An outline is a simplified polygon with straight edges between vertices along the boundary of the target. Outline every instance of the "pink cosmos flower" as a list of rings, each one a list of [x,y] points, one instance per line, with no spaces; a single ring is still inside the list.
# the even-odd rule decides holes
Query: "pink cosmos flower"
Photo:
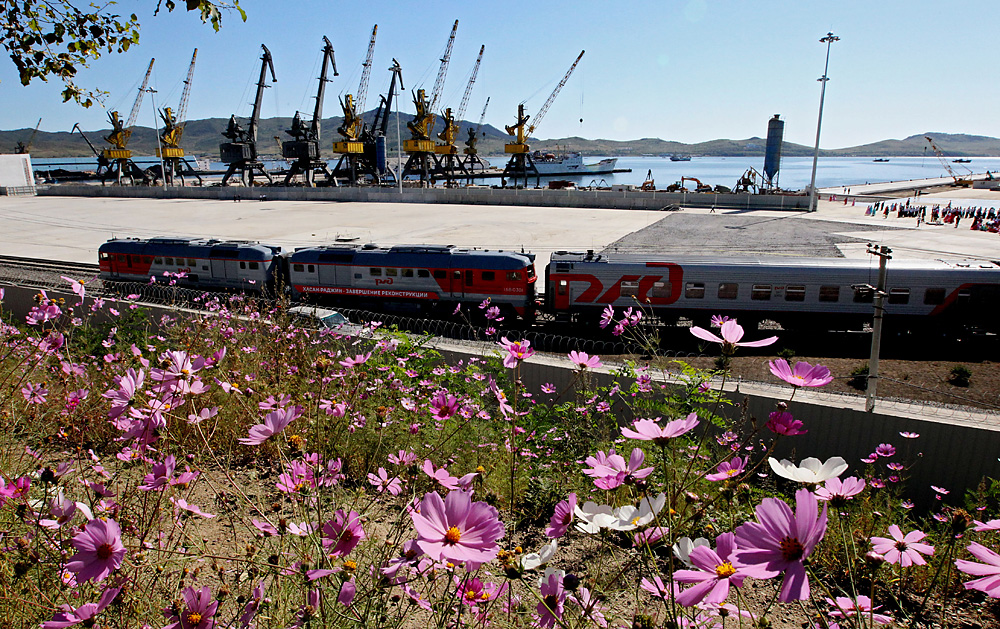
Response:
[[[721,338],[713,333],[698,326],[693,326],[689,329],[693,335],[703,340],[723,344],[722,352],[727,355],[734,353],[737,347],[761,347],[771,345],[777,341],[778,337],[774,336],[751,342],[740,342],[744,335],[744,329],[733,320],[723,322],[720,329]]]
[[[538,614],[538,625],[542,627],[552,627],[558,619],[562,618],[564,611],[564,605],[567,595],[563,583],[564,576],[561,571],[552,571],[546,575],[540,586],[541,601],[537,605],[536,610]]]
[[[457,489],[459,484],[459,479],[451,475],[444,466],[436,469],[431,461],[428,459],[423,462],[422,471],[447,489],[452,490]]]
[[[568,355],[569,360],[573,363],[580,369],[594,369],[602,366],[601,359],[597,356],[590,356],[584,352],[580,352],[573,350]]]
[[[821,387],[832,381],[833,377],[828,368],[818,364],[814,366],[804,361],[797,361],[792,368],[784,358],[769,362],[770,372],[780,379],[796,387]]]
[[[966,560],[956,560],[955,564],[959,570],[968,574],[981,577],[964,583],[965,589],[974,589],[982,591],[992,598],[1000,598],[1000,555],[977,542],[973,542],[966,548],[972,555],[984,563],[977,563]]]
[[[807,433],[808,431],[802,429],[803,425],[801,421],[794,419],[791,413],[776,411],[769,414],[769,419],[766,425],[768,429],[777,434],[788,436],[793,436]]]
[[[143,484],[137,488],[143,491],[161,491],[167,486],[174,471],[176,462],[174,455],[169,455],[161,462],[153,464],[151,472],[143,478]]]
[[[735,553],[735,558],[748,567],[743,569],[746,575],[756,578],[772,578],[784,571],[784,576],[779,601],[786,602],[808,598],[810,589],[807,574],[803,563],[825,534],[827,525],[827,506],[819,515],[817,497],[807,489],[801,489],[796,492],[796,512],[780,499],[766,498],[756,508],[757,522],[747,522],[738,527],[735,532],[738,549]]]
[[[202,511],[198,505],[191,504],[183,499],[171,497],[170,502],[174,504],[175,517],[178,517],[183,514],[187,514],[196,515],[208,519],[216,518],[216,515]]]
[[[352,368],[363,364],[367,362],[370,358],[373,353],[369,352],[368,353],[356,355],[354,358],[348,358],[342,361],[339,361],[339,364],[347,368]]]
[[[912,439],[919,438],[919,433],[909,432],[904,432],[906,431],[898,433],[902,436],[902,437]]]
[[[369,483],[376,487],[379,493],[383,493],[387,491],[394,496],[399,495],[402,490],[402,484],[399,477],[390,477],[384,467],[378,467],[377,474],[369,473],[368,476]]]
[[[439,390],[431,400],[430,404],[433,411],[432,415],[435,419],[443,421],[449,419],[457,412],[461,405],[457,398],[443,390]]]
[[[680,588],[676,582],[669,584],[673,587],[669,587],[659,576],[654,576],[652,580],[643,577],[640,582],[640,589],[649,592],[653,597],[665,600],[670,600],[671,591],[675,599],[680,593]]]
[[[535,350],[530,347],[530,341],[526,340],[513,342],[503,337],[500,344],[508,352],[503,361],[503,365],[508,368],[514,368],[522,361],[534,355]]]
[[[40,384],[29,383],[20,390],[25,400],[30,404],[41,404],[45,402],[48,391]]]
[[[887,458],[895,455],[896,449],[891,444],[883,443],[878,445],[875,452],[878,456]]]
[[[214,618],[219,602],[212,600],[211,589],[207,586],[203,586],[200,590],[196,590],[192,587],[186,587],[181,594],[184,600],[183,609],[168,606],[163,612],[165,617],[174,621],[162,629],[212,629],[215,624]]]
[[[594,484],[599,488],[609,490],[620,486],[627,481],[641,480],[654,472],[654,467],[641,468],[644,462],[644,452],[638,448],[634,448],[627,464],[622,456],[615,453],[613,449],[606,454],[599,451],[596,456],[586,458],[585,463],[592,466],[583,470],[585,474],[595,479]]]
[[[471,493],[460,491],[451,491],[444,500],[436,491],[425,494],[419,505],[419,510],[410,514],[418,536],[417,544],[430,558],[440,561],[471,562],[484,563],[494,559],[497,549],[497,540],[504,536],[505,530],[495,508],[483,502],[472,502]]]
[[[295,406],[277,410],[270,413],[265,416],[263,424],[258,424],[251,427],[247,438],[240,438],[238,442],[248,445],[259,445],[275,434],[279,433],[293,421],[302,415],[303,408],[297,405]]]
[[[265,582],[262,580],[252,590],[250,598],[247,602],[238,621],[241,627],[245,629],[249,627],[251,622],[256,615],[264,599]]]
[[[606,328],[613,320],[615,315],[613,307],[611,305],[607,305],[602,313],[600,321],[599,326],[602,329]]]
[[[681,593],[676,600],[682,606],[689,607],[703,602],[709,604],[722,604],[728,596],[730,584],[740,587],[745,577],[750,575],[742,571],[743,566],[732,556],[736,549],[734,533],[728,532],[720,535],[716,538],[717,550],[713,551],[710,546],[699,546],[691,550],[689,558],[695,570],[679,570],[674,573],[674,579],[681,583],[697,584]]]
[[[52,620],[41,623],[41,629],[61,629],[84,623],[86,627],[97,626],[94,619],[114,600],[120,591],[119,587],[105,590],[97,603],[87,603],[75,609],[69,605],[62,605],[60,612],[56,613]]]
[[[649,419],[639,419],[633,424],[634,430],[627,428],[621,428],[622,435],[628,438],[653,441],[656,445],[665,446],[669,440],[687,433],[699,424],[697,413],[690,413],[687,417],[669,422],[661,428],[656,421]]]
[[[746,461],[742,460],[738,455],[731,460],[722,462],[718,465],[716,473],[706,475],[705,479],[711,481],[718,481],[727,480],[741,474],[745,469],[746,465]]]
[[[342,509],[337,509],[333,519],[327,522],[322,528],[323,540],[323,546],[331,549],[327,552],[331,556],[344,556],[351,552],[366,536],[361,523],[359,514],[353,510],[346,514]]]
[[[81,584],[92,579],[96,582],[101,582],[112,572],[119,568],[127,551],[121,541],[121,531],[118,523],[113,520],[92,519],[88,522],[84,529],[70,541],[78,551],[66,565],[68,571],[76,573],[77,582]]]
[[[872,537],[873,550],[884,556],[889,563],[898,564],[903,567],[907,567],[911,565],[925,565],[926,561],[922,558],[921,553],[929,555],[934,553],[934,547],[920,542],[926,535],[919,530],[911,531],[904,536],[899,526],[894,524],[887,528],[892,539],[881,537]]]
[[[827,480],[824,486],[819,488],[815,491],[817,498],[820,500],[833,502],[836,506],[849,500],[864,490],[866,485],[865,481],[856,477],[851,477],[841,480],[836,476]]]
[[[978,532],[1000,530],[1000,519],[994,519],[984,523],[980,521],[976,520],[974,521],[977,526],[973,529]]]
[[[570,493],[565,501],[561,501],[556,505],[553,516],[550,519],[550,523],[545,532],[549,538],[559,538],[564,535],[573,521],[575,506],[576,508],[577,497],[575,493]]]
[[[881,607],[872,607],[872,602],[869,597],[862,595],[858,595],[856,601],[848,597],[838,597],[835,599],[825,598],[826,602],[836,609],[829,611],[829,616],[840,619],[845,618],[850,618],[857,615],[871,620],[878,624],[888,624],[892,623],[892,618],[883,614],[873,613]]]
[[[395,454],[391,454],[387,457],[389,462],[404,467],[414,464],[418,460],[418,456],[414,453],[404,450],[400,450]]]

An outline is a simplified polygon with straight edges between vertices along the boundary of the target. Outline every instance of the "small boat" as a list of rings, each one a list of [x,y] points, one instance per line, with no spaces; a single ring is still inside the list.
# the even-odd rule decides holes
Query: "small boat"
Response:
[[[692,157],[688,155],[672,154],[669,159],[673,162],[684,162],[691,161]]]
[[[578,153],[568,153],[558,156],[551,153],[543,153],[537,151],[532,154],[532,161],[541,176],[584,174],[608,174],[614,172],[617,158],[608,158],[595,163],[584,163],[582,155]]]
[[[968,159],[958,158],[960,159],[956,159],[952,160],[954,164],[955,163],[970,163],[972,159]]]
[[[880,163],[887,162],[891,161],[887,158],[877,158],[872,160],[874,161],[872,162],[878,162]]]

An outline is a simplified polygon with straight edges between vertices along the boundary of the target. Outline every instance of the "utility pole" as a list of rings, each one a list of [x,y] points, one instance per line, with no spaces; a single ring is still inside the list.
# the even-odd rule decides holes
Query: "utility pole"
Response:
[[[868,244],[868,254],[879,256],[880,260],[879,268],[878,283],[874,293],[874,317],[872,327],[872,344],[869,365],[869,373],[867,381],[866,406],[866,412],[873,412],[875,405],[881,336],[884,313],[884,301],[886,293],[887,269],[887,264],[892,252],[886,245],[876,248],[873,244]]]
[[[158,122],[156,114],[157,110],[155,100],[155,96],[156,90],[150,87],[145,90],[146,92],[150,93],[153,107],[154,123],[154,132],[157,142],[157,153],[160,157],[161,175],[163,180],[162,187],[168,187],[167,176],[164,164],[162,147],[160,141],[160,136],[158,128]]]
[[[817,202],[816,177],[820,139],[820,135],[826,84],[828,80],[828,69],[831,43],[835,41],[839,41],[841,39],[830,32],[818,41],[827,44],[826,59],[823,76],[818,79],[822,84],[815,145],[813,158],[810,188],[810,195],[809,212],[815,212],[817,208]]]

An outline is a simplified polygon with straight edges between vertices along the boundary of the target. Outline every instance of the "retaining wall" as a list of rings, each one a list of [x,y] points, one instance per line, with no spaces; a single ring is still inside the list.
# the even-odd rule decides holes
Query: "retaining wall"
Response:
[[[256,200],[264,196],[269,200],[390,203],[394,202],[478,205],[503,205],[582,208],[659,210],[675,209],[679,206],[728,209],[805,211],[808,207],[809,197],[798,195],[702,194],[635,191],[522,189],[500,188],[405,188],[401,191],[395,188],[351,187],[330,188],[278,187],[155,187],[103,186],[79,184],[65,184],[40,188],[41,196],[73,196],[170,199]]]

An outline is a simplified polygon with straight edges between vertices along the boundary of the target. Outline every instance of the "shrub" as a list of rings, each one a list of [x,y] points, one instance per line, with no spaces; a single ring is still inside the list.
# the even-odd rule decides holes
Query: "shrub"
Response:
[[[867,363],[857,367],[850,372],[851,377],[848,381],[848,385],[860,391],[863,391],[867,389],[869,370],[869,366]]]
[[[793,349],[785,347],[777,351],[776,355],[780,358],[790,361],[796,356],[796,352]]]
[[[972,376],[972,372],[969,368],[962,365],[956,365],[951,369],[948,381],[949,383],[955,386],[964,387],[968,387]]]

